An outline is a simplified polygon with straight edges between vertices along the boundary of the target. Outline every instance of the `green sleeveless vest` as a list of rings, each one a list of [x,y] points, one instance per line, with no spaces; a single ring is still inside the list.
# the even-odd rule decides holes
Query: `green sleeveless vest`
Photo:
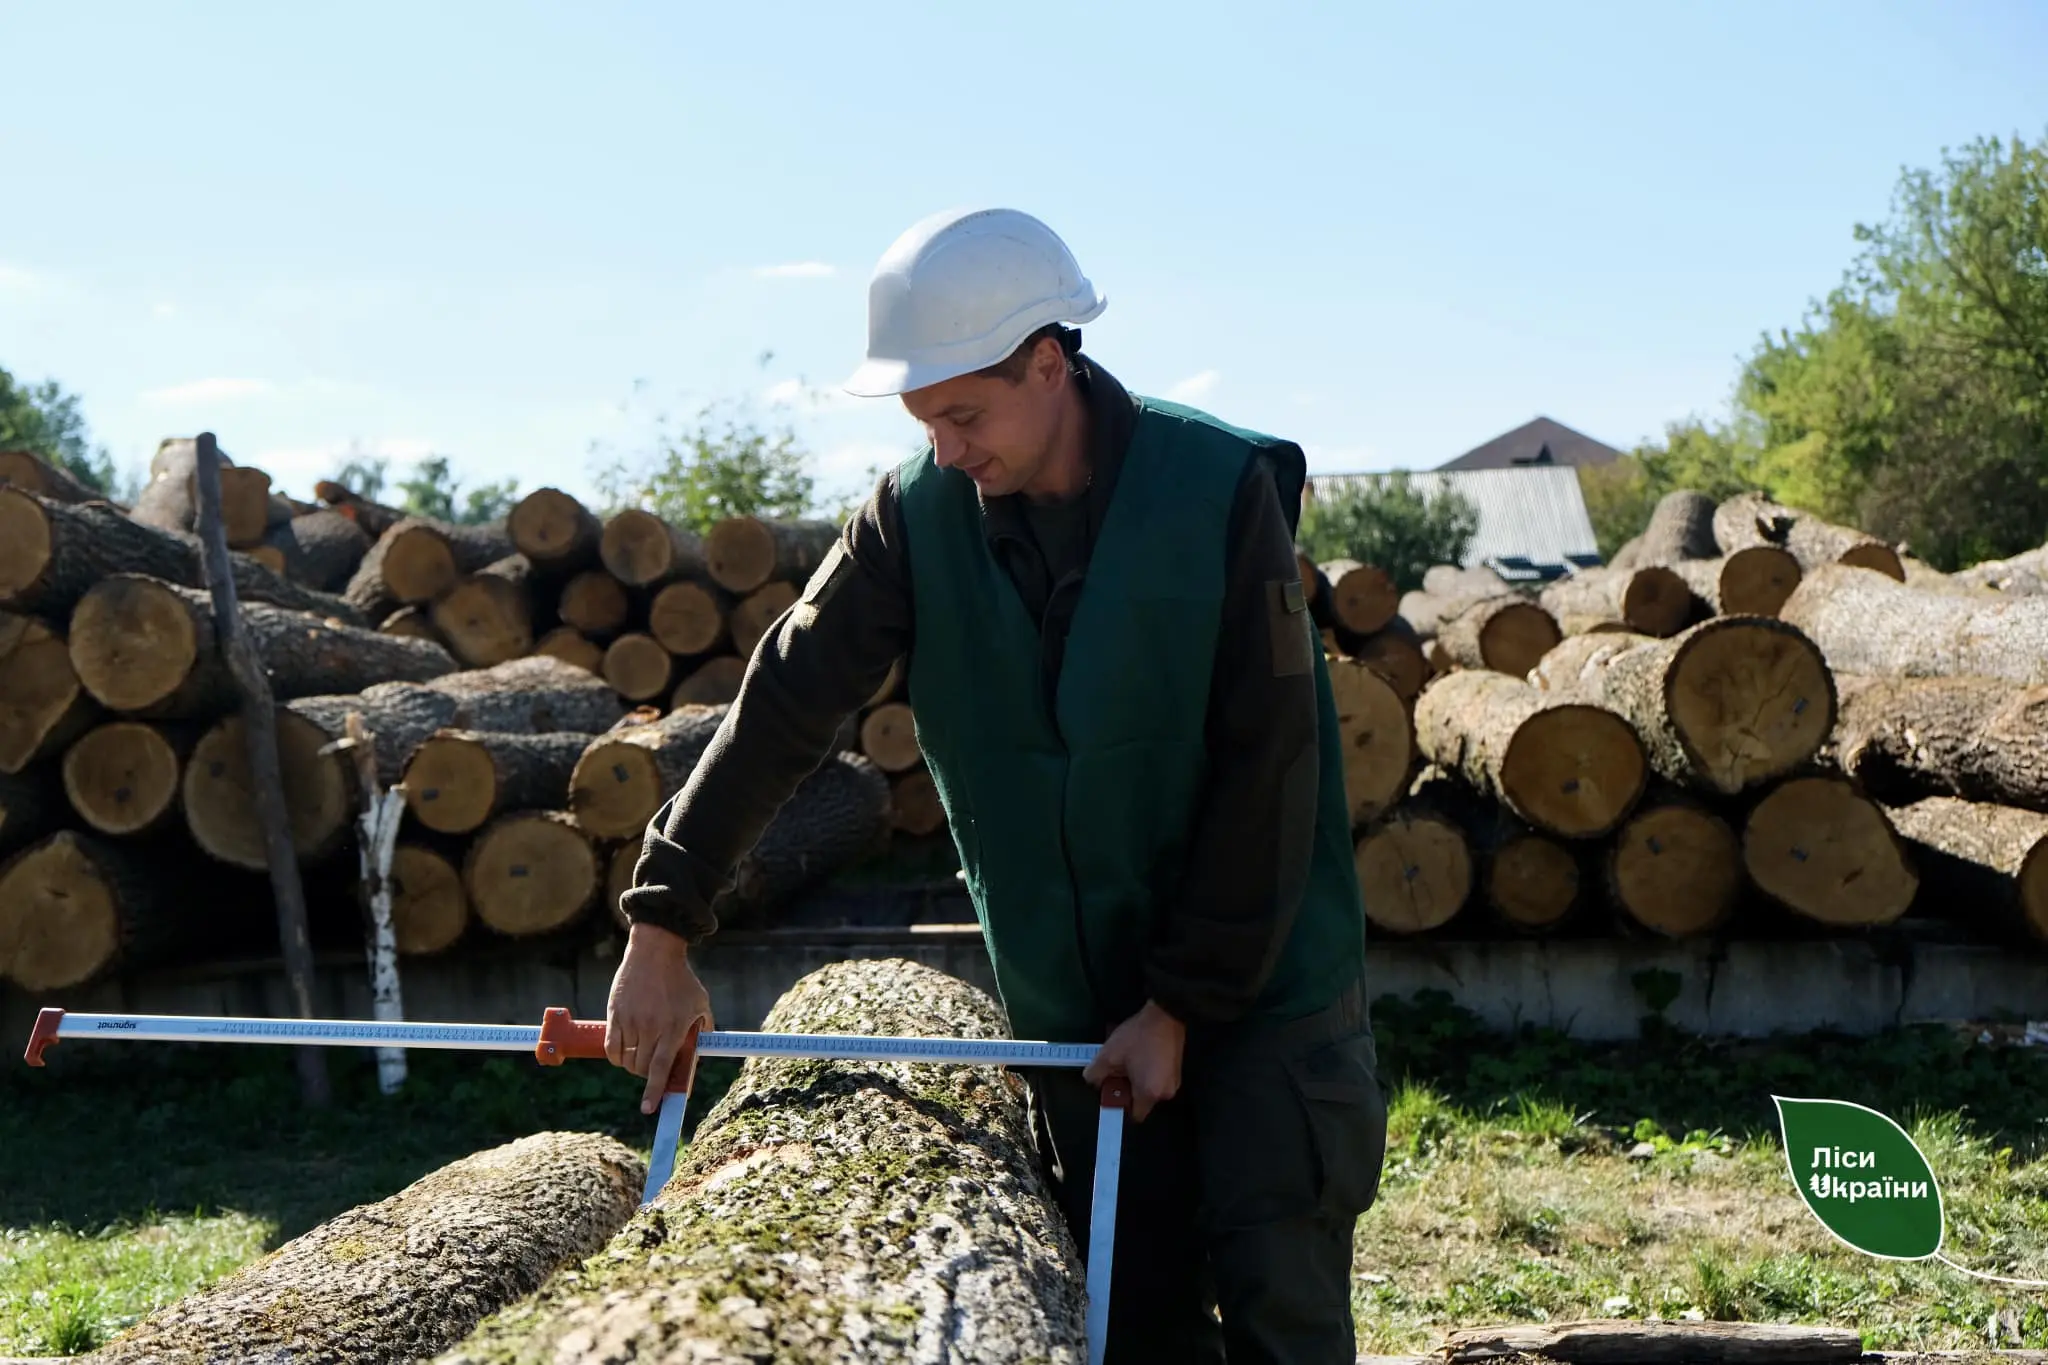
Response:
[[[1228,518],[1245,463],[1274,441],[1179,405],[1145,399],[1092,556],[1066,645],[1055,705],[1047,707],[1040,665],[1040,634],[1014,585],[987,544],[976,488],[966,476],[936,467],[928,447],[900,467],[899,483],[916,607],[908,686],[918,738],[942,801],[1013,1031],[1021,1039],[1095,1043],[1145,1004],[1143,965],[1154,917],[1176,893],[1208,765],[1204,732],[1224,588]],[[1300,616],[1311,643],[1320,729],[1318,798],[1311,868],[1292,929],[1253,1012],[1282,1019],[1316,1012],[1362,976],[1365,928],[1351,844],[1335,708],[1319,639],[1307,613]],[[1283,487],[1283,502],[1298,508],[1299,487]]]

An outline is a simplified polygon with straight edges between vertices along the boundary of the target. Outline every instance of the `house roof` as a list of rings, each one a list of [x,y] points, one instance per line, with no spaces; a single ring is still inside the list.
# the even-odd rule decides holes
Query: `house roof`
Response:
[[[1493,439],[1437,467],[1442,470],[1498,469],[1547,465],[1577,466],[1605,464],[1620,458],[1622,452],[1546,417],[1539,418]]]
[[[1478,511],[1478,527],[1462,561],[1464,565],[1490,564],[1510,579],[1549,579],[1575,568],[1602,562],[1575,468],[1560,465],[1410,473],[1411,485],[1426,498],[1449,486],[1469,499]],[[1310,475],[1307,492],[1311,497],[1357,483],[1386,479],[1386,473]]]

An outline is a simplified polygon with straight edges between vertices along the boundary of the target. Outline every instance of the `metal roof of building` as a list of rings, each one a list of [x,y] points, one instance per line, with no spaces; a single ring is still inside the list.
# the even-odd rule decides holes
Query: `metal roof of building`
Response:
[[[1553,578],[1573,567],[1601,563],[1597,539],[1586,508],[1576,469],[1570,466],[1527,466],[1502,469],[1411,471],[1411,485],[1427,498],[1448,485],[1469,499],[1478,510],[1478,527],[1463,560],[1464,565],[1492,564],[1509,577]],[[1309,494],[1389,477],[1386,473],[1309,475]]]

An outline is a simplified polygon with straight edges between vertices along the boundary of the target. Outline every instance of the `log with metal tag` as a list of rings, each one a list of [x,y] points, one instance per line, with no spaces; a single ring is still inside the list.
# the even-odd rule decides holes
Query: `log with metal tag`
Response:
[[[559,1065],[571,1059],[605,1059],[603,1022],[576,1020],[563,1008],[548,1008],[539,1027],[482,1024],[87,1013],[45,1007],[37,1019],[25,1054],[29,1066],[43,1066],[45,1049],[58,1041],[84,1038],[145,1042],[237,1043],[418,1048],[532,1053],[542,1065]],[[659,1114],[640,1207],[649,1205],[671,1177],[680,1146],[684,1115],[700,1057],[769,1057],[932,1064],[1086,1068],[1100,1051],[1097,1045],[982,1039],[693,1030],[671,1068]],[[1127,1080],[1112,1076],[1102,1087],[1086,1278],[1089,1361],[1101,1365],[1106,1334],[1124,1114],[1131,1101]]]

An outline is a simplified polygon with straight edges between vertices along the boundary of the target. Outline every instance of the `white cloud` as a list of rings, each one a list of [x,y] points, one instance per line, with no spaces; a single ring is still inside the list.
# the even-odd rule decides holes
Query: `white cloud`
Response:
[[[1166,397],[1173,402],[1191,403],[1204,397],[1215,389],[1221,378],[1220,371],[1213,369],[1208,369],[1177,382],[1168,389]]]
[[[159,302],[153,306],[152,313],[156,318],[169,318],[175,315],[176,309],[173,304],[166,302]]]
[[[873,400],[860,398],[847,393],[838,383],[820,386],[800,377],[780,381],[763,391],[762,399],[771,406],[793,407],[800,406],[815,411],[873,406]]]
[[[806,261],[758,267],[752,273],[759,278],[827,278],[836,275],[836,268],[826,262]]]
[[[25,291],[36,287],[41,281],[41,277],[25,268],[9,265],[0,261],[0,289]]]
[[[143,400],[155,403],[177,405],[206,402],[218,402],[270,393],[274,386],[268,381],[259,379],[215,377],[149,390],[142,394]]]

